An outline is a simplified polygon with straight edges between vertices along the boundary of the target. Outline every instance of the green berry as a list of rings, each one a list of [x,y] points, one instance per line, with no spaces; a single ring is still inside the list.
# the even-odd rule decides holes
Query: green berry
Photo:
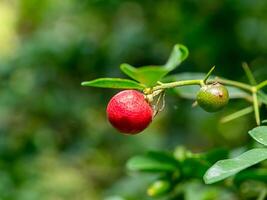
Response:
[[[206,111],[209,112],[215,112],[220,110],[227,105],[229,100],[229,96],[227,88],[219,83],[215,83],[213,84],[202,86],[197,95],[197,101],[198,105]]]

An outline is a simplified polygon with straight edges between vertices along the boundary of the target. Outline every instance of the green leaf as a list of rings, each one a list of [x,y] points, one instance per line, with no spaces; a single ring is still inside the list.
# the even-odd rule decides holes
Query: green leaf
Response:
[[[169,58],[167,62],[164,66],[146,66],[138,68],[136,68],[128,64],[121,64],[120,69],[127,75],[133,79],[148,86],[153,86],[171,71],[177,67],[188,55],[188,50],[185,46],[178,44],[176,45],[175,45]]]
[[[181,164],[180,162],[181,174],[182,174],[184,178],[188,178],[189,179],[194,178],[201,179],[207,170],[211,165],[213,163],[217,161],[217,160],[224,159],[228,157],[228,150],[224,149],[214,149],[212,150],[207,152],[201,153],[193,153],[190,157],[190,153],[184,160]]]
[[[267,126],[260,126],[258,127],[257,127],[249,131],[249,135],[255,140],[260,143],[266,146],[267,146]]]
[[[124,89],[135,89],[142,90],[146,87],[144,85],[140,84],[137,82],[130,80],[126,79],[114,78],[101,78],[90,81],[84,82],[81,83],[82,86],[98,87],[105,88]]]
[[[208,169],[204,176],[204,182],[207,184],[215,183],[235,174],[245,169],[262,161],[266,159],[267,159],[267,148],[257,148],[248,151],[242,154],[235,158],[231,159],[222,160],[215,163],[212,167]]]
[[[246,170],[241,172],[235,176],[234,181],[235,184],[239,184],[247,180],[256,180],[261,181],[266,183],[267,181],[267,169],[249,169],[251,170]]]
[[[177,162],[174,158],[167,154],[160,152],[150,152],[145,155],[137,156],[136,156],[130,159],[127,163],[127,165],[126,165],[128,170],[136,171],[155,172],[166,172],[175,171],[177,168]]]
[[[121,70],[127,75],[133,79],[148,86],[152,86],[154,85],[163,77],[169,72],[168,70],[162,67],[156,66],[148,66],[137,68],[134,67],[128,64],[122,64],[120,67]]]
[[[229,155],[229,150],[228,150],[224,148],[216,148],[218,149],[213,149],[205,153],[200,154],[202,158],[206,160],[210,163],[213,163],[220,159],[224,159],[228,157]]]
[[[173,49],[167,62],[164,66],[164,68],[168,69],[168,71],[172,71],[173,70],[178,66],[182,63],[181,62],[187,58],[189,53],[188,49],[183,45],[179,44],[176,44]]]
[[[199,79],[203,79],[206,75],[205,73],[195,73],[185,72],[187,73],[182,73],[169,76],[165,77],[163,81],[166,82],[174,81],[187,80]],[[176,93],[183,98],[191,99],[195,99],[196,97],[196,95],[199,90],[199,86],[186,86],[182,87],[177,87],[173,89],[175,92]],[[231,86],[227,86],[228,92],[229,90],[229,95],[231,99],[246,98],[250,98],[250,94],[238,88],[233,87]],[[211,79],[215,77],[213,76],[211,76]]]

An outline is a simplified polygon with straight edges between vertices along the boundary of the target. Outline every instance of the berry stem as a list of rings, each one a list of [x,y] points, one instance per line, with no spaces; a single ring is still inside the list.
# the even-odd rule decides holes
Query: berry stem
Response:
[[[215,68],[215,66],[213,66],[207,74],[206,76],[203,80],[204,83],[206,84],[207,81],[210,76],[214,70]]]
[[[178,81],[167,83],[160,83],[162,84],[154,87],[153,86],[153,91],[166,89],[171,88],[183,86],[190,85],[200,85],[200,86],[204,85],[203,80],[186,80],[182,81]]]
[[[153,88],[152,90],[154,91],[159,90],[163,90],[165,89],[177,87],[191,85],[197,85],[201,86],[205,85],[204,80],[185,80],[181,81],[177,81],[168,83],[161,83],[161,84],[154,87]],[[253,86],[240,82],[226,79],[216,78],[216,79],[208,81],[208,83],[212,83],[217,82],[230,86],[233,86],[244,90],[249,92],[253,92],[254,90]],[[267,80],[265,84],[266,86],[267,84]]]
[[[233,86],[244,90],[249,92],[253,92],[253,87],[250,85],[240,82],[226,79],[217,78],[214,80],[208,81],[211,82],[218,82],[222,84],[228,85],[229,86]]]

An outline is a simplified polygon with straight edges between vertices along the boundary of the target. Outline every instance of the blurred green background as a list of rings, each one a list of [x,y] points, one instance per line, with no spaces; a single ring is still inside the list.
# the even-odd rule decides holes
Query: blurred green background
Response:
[[[132,176],[126,173],[124,164],[130,156],[150,150],[172,150],[178,145],[183,145],[194,151],[203,151],[215,146],[236,147],[244,145],[248,139],[246,131],[255,125],[253,114],[226,124],[219,124],[220,117],[246,105],[244,101],[231,101],[228,108],[216,114],[208,114],[198,108],[191,109],[192,101],[184,100],[174,95],[167,95],[167,107],[154,121],[152,125],[140,135],[131,137],[118,134],[106,121],[105,110],[109,98],[118,91],[80,87],[80,82],[100,77],[124,77],[117,66],[126,62],[135,66],[154,64],[160,65],[166,61],[174,44],[181,43],[187,46],[190,52],[189,58],[173,73],[188,71],[195,72],[207,72],[211,66],[217,65],[215,74],[242,81],[246,80],[240,64],[244,61],[248,62],[259,81],[267,78],[267,0],[204,0],[154,1],[128,0],[6,0],[0,0],[0,200],[18,200],[81,200],[85,199],[96,200],[104,199],[121,200],[115,195],[122,195],[131,199],[143,199],[146,181],[150,178]]]

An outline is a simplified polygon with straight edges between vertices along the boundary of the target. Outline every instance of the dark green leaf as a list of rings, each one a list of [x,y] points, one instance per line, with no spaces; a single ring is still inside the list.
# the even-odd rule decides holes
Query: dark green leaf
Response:
[[[239,173],[235,176],[234,182],[237,184],[239,184],[244,181],[249,180],[256,180],[264,182],[267,182],[267,169],[252,169],[250,170],[245,170]]]
[[[183,176],[190,179],[191,178],[199,178],[201,179],[207,170],[211,165],[213,163],[221,159],[224,159],[228,157],[228,153],[230,153],[225,149],[215,149],[208,152],[196,154],[192,154],[191,159],[190,157],[185,159],[183,163],[180,164],[182,171]]]
[[[260,126],[258,127],[257,127],[249,131],[249,135],[255,140],[260,143],[266,146],[267,146],[267,126]]]
[[[219,161],[216,163],[205,173],[204,178],[205,183],[208,184],[214,183],[218,181],[220,181],[241,171],[266,159],[267,159],[267,148],[256,148],[258,149],[253,149],[246,152],[237,157],[232,159],[228,159]]]
[[[171,71],[175,69],[175,68],[181,64],[181,62],[187,58],[189,53],[188,49],[183,45],[179,44],[176,44],[174,47],[168,60],[164,67],[165,68],[169,71]]]
[[[137,68],[134,67],[128,64],[122,64],[120,67],[121,70],[127,75],[135,80],[148,86],[152,86],[156,84],[157,82],[158,81],[168,73],[168,70],[162,67],[158,66],[148,66]]]
[[[205,153],[199,154],[203,156],[200,157],[202,157],[210,163],[213,163],[217,161],[218,160],[227,158],[229,154],[229,151],[227,149],[223,148],[216,148],[218,149],[214,149],[209,151]]]
[[[100,79],[91,80],[93,81],[82,82],[82,86],[98,87],[105,88],[123,89],[135,89],[142,90],[146,87],[145,86],[134,81],[126,79],[114,78],[98,78]]]
[[[136,156],[130,159],[127,163],[127,168],[130,170],[137,171],[156,172],[168,172],[173,171],[177,169],[177,162],[174,158],[167,154],[159,152],[149,152],[148,154],[139,156]]]

